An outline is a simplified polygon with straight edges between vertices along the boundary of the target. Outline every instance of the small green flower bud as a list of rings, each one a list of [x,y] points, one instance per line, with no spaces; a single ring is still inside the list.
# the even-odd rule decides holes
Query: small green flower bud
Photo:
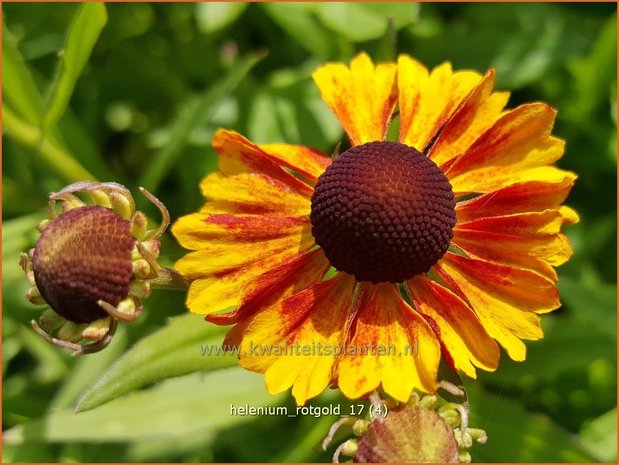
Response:
[[[365,420],[358,420],[353,424],[352,429],[354,434],[358,437],[362,436],[367,430],[370,423],[369,421]]]
[[[457,442],[460,449],[467,449],[471,447],[473,443],[473,439],[469,433],[468,430],[462,433],[460,429],[458,427],[453,431]]]
[[[461,463],[471,463],[472,459],[472,458],[469,452],[465,450],[461,450],[458,454],[458,461]]]
[[[341,445],[340,453],[343,455],[351,457],[355,455],[357,452],[358,448],[358,444],[356,440],[354,439],[350,439]]]
[[[461,420],[460,415],[457,410],[451,409],[449,410],[439,411],[438,414],[453,428],[457,428],[460,424]]]
[[[473,440],[481,444],[485,444],[486,443],[488,438],[487,434],[484,430],[476,428],[468,428],[467,431],[469,433]]]
[[[420,401],[419,405],[424,408],[429,409],[434,409],[435,407],[438,403],[438,397],[435,395],[425,395]]]

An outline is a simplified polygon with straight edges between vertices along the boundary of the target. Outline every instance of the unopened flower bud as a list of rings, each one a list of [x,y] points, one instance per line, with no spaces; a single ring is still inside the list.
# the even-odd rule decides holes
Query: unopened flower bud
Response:
[[[70,349],[77,355],[99,351],[109,343],[114,333],[118,320],[134,321],[142,311],[140,298],[148,295],[153,284],[164,273],[167,284],[171,281],[170,270],[163,268],[157,261],[159,250],[159,238],[169,224],[169,215],[164,205],[150,193],[142,191],[161,211],[163,218],[162,224],[154,230],[148,230],[148,221],[143,213],[135,211],[135,202],[129,191],[118,183],[77,182],[50,196],[49,218],[39,224],[40,236],[34,248],[27,254],[23,254],[20,263],[33,287],[26,294],[32,303],[46,303],[51,308],[45,311],[37,322],[31,322],[35,331],[53,344]],[[92,201],[88,204],[78,197],[79,192]],[[83,340],[95,341],[84,345],[79,342]],[[61,202],[60,214],[56,207],[56,202]]]

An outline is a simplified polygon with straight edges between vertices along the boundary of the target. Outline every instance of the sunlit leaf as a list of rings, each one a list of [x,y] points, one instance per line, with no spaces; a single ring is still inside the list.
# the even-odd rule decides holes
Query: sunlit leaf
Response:
[[[50,410],[57,410],[73,406],[82,392],[98,379],[105,370],[107,370],[112,363],[121,356],[127,345],[126,327],[122,326],[118,329],[110,345],[104,350],[94,354],[78,359],[72,367],[60,389],[56,393],[50,404]]]
[[[586,425],[580,433],[580,437],[584,446],[598,461],[605,462],[617,462],[617,409],[615,408],[604,414]]]
[[[191,439],[205,445],[219,430],[249,420],[247,416],[231,415],[231,406],[257,405],[262,406],[281,401],[281,396],[270,396],[265,388],[261,377],[239,368],[233,368],[208,374],[198,373],[170,380],[144,391],[132,393],[89,412],[75,413],[69,409],[59,410],[51,413],[43,420],[12,428],[4,433],[3,440],[8,444],[20,444],[26,441],[67,442],[124,442],[146,440],[155,443],[162,441]]]
[[[379,38],[385,34],[389,25],[389,16],[393,17],[394,26],[398,28],[411,24],[416,20],[420,5],[412,2],[371,4],[350,2],[325,2],[316,4],[317,12],[323,24],[335,31],[347,39],[356,42],[360,42]]]
[[[202,2],[196,4],[196,19],[199,29],[206,34],[214,32],[224,28],[235,21],[247,8],[248,3],[242,2]]]
[[[60,119],[66,108],[73,93],[74,87],[86,64],[102,29],[107,21],[107,12],[104,4],[99,2],[85,3],[81,5],[69,29],[60,59],[60,67],[51,89],[50,95],[46,103],[45,115],[43,121],[44,128],[50,128]]]
[[[43,109],[43,105],[41,97],[30,72],[17,46],[16,40],[3,23],[2,68],[3,72],[2,81],[3,104],[11,106],[18,115],[31,124],[37,124],[40,122]]]
[[[223,338],[224,329],[207,323],[199,316],[191,314],[172,318],[169,325],[141,340],[103,374],[94,385],[87,390],[80,399],[76,408],[77,411],[86,411],[154,382],[168,378],[198,371],[207,372],[236,364],[236,357],[232,355],[206,355],[203,348],[216,348],[220,346]]]

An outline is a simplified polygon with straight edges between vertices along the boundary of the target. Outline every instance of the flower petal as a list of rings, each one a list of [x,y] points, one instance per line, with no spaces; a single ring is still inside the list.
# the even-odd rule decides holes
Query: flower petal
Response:
[[[420,276],[410,279],[406,283],[416,308],[423,315],[430,318],[436,331],[443,348],[443,354],[453,367],[462,371],[472,378],[477,378],[474,365],[489,371],[493,371],[497,368],[500,356],[498,347],[493,339],[488,335],[478,318],[468,305],[453,293],[437,283]]]
[[[434,392],[436,388],[436,378],[440,356],[440,349],[437,339],[426,321],[409,307],[392,284],[382,284],[371,286],[366,284],[366,294],[355,318],[353,335],[338,366],[338,384],[342,392],[349,398],[357,398],[378,388],[381,384],[386,393],[398,400],[404,402],[408,400],[414,388],[427,392]]]
[[[538,272],[554,281],[558,278],[551,266],[559,266],[566,262],[573,254],[568,240],[560,231],[564,218],[558,210],[546,210],[542,212],[519,213],[511,215],[483,218],[467,222],[459,223],[454,229],[453,243],[474,257],[501,263],[528,268]]]
[[[240,299],[243,286],[252,279],[262,274],[267,270],[309,249],[314,243],[308,225],[300,237],[293,236],[255,243],[238,243],[222,244],[215,241],[204,246],[198,251],[189,253],[175,264],[175,268],[182,274],[192,280],[187,299],[187,305],[192,313],[205,314],[213,313],[237,305]]]
[[[407,55],[399,55],[398,60],[398,78],[399,100],[400,130],[399,141],[416,149],[423,152],[430,142],[438,133],[443,126],[451,117],[465,98],[479,83],[481,79],[481,74],[471,71],[459,71],[454,73],[450,63],[445,63],[433,69],[431,73],[421,64]]]
[[[509,92],[492,92],[495,80],[495,70],[489,70],[479,84],[464,100],[459,108],[450,119],[446,122],[428,155],[437,165],[441,166],[463,153],[487,130],[497,121],[509,98]]]
[[[481,218],[465,222],[458,223],[455,229],[464,230],[470,230],[489,231],[507,234],[527,236],[535,235],[558,234],[564,221],[561,214],[558,210],[552,210],[548,209],[540,212],[530,212]]]
[[[173,226],[171,230],[181,246],[188,249],[197,250],[210,243],[216,241],[220,243],[247,242],[253,242],[274,239],[287,236],[302,235],[305,226],[309,223],[308,217],[294,216],[279,216],[221,213],[194,213],[179,218]]]
[[[562,234],[546,235],[526,237],[484,231],[468,230],[457,230],[454,235],[453,242],[466,253],[474,257],[495,262],[533,270],[541,274],[554,282],[557,280],[557,275],[552,266],[558,266],[566,262],[572,255],[571,247],[566,236]]]
[[[242,297],[238,306],[233,312],[207,315],[205,320],[222,325],[226,325],[235,323],[242,319],[247,318],[260,310],[274,306],[288,297],[299,292],[320,281],[330,266],[321,249],[293,257],[281,264],[256,277],[244,286],[241,293]]]
[[[556,168],[546,166],[558,160],[563,153],[565,142],[550,135],[556,111],[546,104],[540,103],[522,105],[505,114],[464,153],[453,162],[445,172],[456,194],[475,192],[482,193],[491,192],[527,180],[546,180]]]
[[[321,93],[323,100],[335,114],[347,133],[353,146],[372,141],[383,140],[397,99],[396,74],[397,68],[395,64],[382,64],[374,65],[367,53],[361,53],[352,60],[349,68],[342,64],[336,63],[330,63],[321,67],[314,72],[312,76]]]
[[[534,272],[480,260],[467,258],[448,252],[435,267],[439,273],[460,296],[472,306],[488,333],[504,347],[512,359],[519,361],[524,360],[527,349],[520,339],[540,339],[543,335],[537,313],[545,312],[555,309],[560,305],[557,290],[552,281]]]
[[[219,155],[219,169],[221,173],[228,176],[248,173],[265,175],[278,182],[286,185],[296,193],[310,197],[313,191],[311,187],[281,167],[274,158],[263,151],[260,147],[234,131],[219,129],[214,135],[212,144]]]
[[[306,146],[283,144],[262,144],[258,146],[270,157],[281,165],[286,167],[308,178],[314,184],[318,178],[332,162],[332,158],[326,154],[318,150]]]
[[[284,391],[292,386],[292,393],[299,405],[304,404],[307,400],[320,394],[331,382],[333,365],[336,359],[333,352],[344,343],[350,311],[355,281],[353,277],[344,273],[339,273],[332,279],[320,282],[286,299],[278,305],[256,314],[244,331],[240,354],[240,364],[248,369],[262,371],[267,367],[265,377],[268,390],[273,394]]]
[[[200,185],[203,194],[210,202],[214,202],[220,207],[232,212],[251,213],[270,213],[283,215],[304,216],[309,216],[311,203],[307,197],[298,194],[286,184],[263,174],[245,173],[229,176],[225,176],[217,172],[208,175],[202,181]]]
[[[549,209],[559,209],[567,224],[579,220],[575,212],[561,209],[560,205],[567,197],[573,185],[576,176],[566,171],[566,175],[555,182],[531,181],[512,185],[491,193],[481,195],[473,199],[457,203],[456,210],[458,223],[474,220],[481,218],[530,212],[537,212]]]

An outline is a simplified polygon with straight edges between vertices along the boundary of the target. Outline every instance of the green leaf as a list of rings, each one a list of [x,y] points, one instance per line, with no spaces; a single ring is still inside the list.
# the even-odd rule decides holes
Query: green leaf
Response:
[[[154,382],[168,378],[198,371],[207,372],[234,365],[238,362],[234,355],[203,355],[204,348],[215,349],[220,346],[225,329],[205,322],[199,315],[187,314],[182,316],[171,318],[170,324],[140,341],[104,373],[94,385],[83,394],[78,403],[75,411],[86,411]]]
[[[617,409],[614,408],[586,425],[580,433],[580,437],[584,446],[598,461],[611,463],[617,461]]]
[[[56,142],[42,133],[39,127],[28,123],[15,115],[7,105],[2,107],[2,117],[3,125],[7,135],[14,138],[21,143],[33,149],[40,158],[45,163],[62,179],[69,183],[78,181],[89,180],[96,180],[96,177],[83,167],[75,158]]]
[[[258,143],[267,143],[275,141],[285,141],[289,143],[300,144],[318,148],[329,152],[342,136],[341,126],[333,114],[324,103],[320,97],[319,91],[309,77],[313,66],[308,69],[301,68],[296,70],[287,69],[272,74],[271,78],[262,89],[255,92],[248,114],[247,132],[250,139]]]
[[[249,55],[235,64],[226,77],[208,91],[193,100],[185,110],[180,113],[173,125],[171,138],[165,147],[160,150],[147,165],[143,176],[139,184],[152,192],[156,191],[158,186],[182,152],[193,130],[206,124],[216,109],[218,104],[230,94],[243,80],[252,68],[267,55],[263,52]]]
[[[196,4],[196,19],[199,29],[204,33],[208,34],[222,29],[231,24],[244,12],[249,3],[241,2],[202,2]]]
[[[585,57],[576,59],[567,64],[573,77],[575,90],[574,95],[569,103],[568,111],[572,111],[574,117],[584,121],[591,117],[592,112],[601,105],[606,103],[608,96],[608,83],[616,80],[617,34],[617,19],[615,14],[609,18],[601,29],[598,37],[589,55]]]
[[[323,24],[352,42],[361,42],[380,38],[386,34],[389,23],[389,17],[393,17],[394,25],[396,29],[409,25],[417,20],[420,5],[411,2],[395,3],[379,3],[331,2],[322,2],[316,5],[316,10]]]
[[[379,15],[365,9],[362,4],[354,3],[334,2],[332,3],[320,3],[317,7],[317,11],[323,24],[335,31],[347,39],[356,42],[366,41],[380,37],[387,31],[388,23],[386,15]]]
[[[591,324],[597,327],[598,331],[616,339],[617,329],[617,316],[616,312],[617,302],[617,286],[603,283],[599,280],[589,283],[566,276],[562,276],[558,283],[560,294],[564,302],[579,323]]]
[[[501,395],[487,392],[477,384],[471,382],[466,384],[470,405],[469,426],[484,429],[488,435],[488,442],[484,445],[475,445],[470,452],[475,462],[592,462],[592,457],[578,444],[578,439],[553,422],[547,416],[526,411],[520,404]]]
[[[51,89],[50,95],[47,101],[43,123],[45,130],[53,127],[63,114],[73,93],[76,82],[88,60],[101,31],[107,21],[107,12],[104,4],[99,2],[85,3],[81,5],[69,29],[60,61],[60,67]]]
[[[18,115],[29,123],[36,124],[40,122],[43,109],[43,104],[42,99],[29,70],[17,46],[17,41],[9,31],[5,24],[3,24],[2,39],[3,37],[2,56],[2,65],[3,73],[2,86],[4,105],[10,105]]]
[[[55,394],[50,404],[50,410],[58,410],[72,406],[86,388],[98,379],[101,373],[109,367],[123,352],[126,348],[127,344],[127,335],[125,326],[121,326],[116,333],[110,345],[104,350],[86,357],[79,358],[73,366],[63,383]]]
[[[292,38],[298,42],[301,46],[320,57],[328,57],[333,47],[332,40],[329,36],[328,32],[321,24],[315,16],[314,11],[314,5],[307,3],[294,3],[267,2],[259,4],[271,18],[276,23]]]
[[[132,393],[94,410],[77,414],[68,409],[52,412],[44,418],[25,425],[20,425],[4,432],[3,437],[4,443],[15,445],[30,441],[51,443],[64,442],[129,442],[146,441],[156,447],[160,443],[198,443],[205,448],[216,434],[223,429],[247,421],[252,417],[231,414],[231,406],[264,406],[281,401],[283,396],[270,396],[264,386],[262,376],[248,372],[238,367],[205,375],[197,373],[166,381],[147,390]]]

